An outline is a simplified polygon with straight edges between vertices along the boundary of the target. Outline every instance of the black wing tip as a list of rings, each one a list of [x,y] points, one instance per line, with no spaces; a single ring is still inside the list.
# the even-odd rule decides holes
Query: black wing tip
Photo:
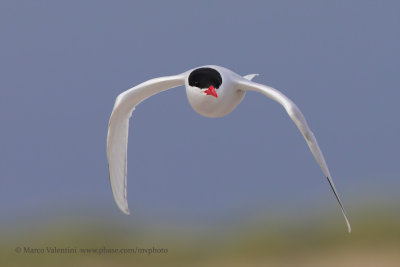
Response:
[[[346,211],[345,210],[337,193],[335,188],[331,181],[330,177],[328,176],[326,177],[336,198],[338,202],[341,209],[341,210],[346,222],[349,234],[352,231],[350,223],[347,217]]]

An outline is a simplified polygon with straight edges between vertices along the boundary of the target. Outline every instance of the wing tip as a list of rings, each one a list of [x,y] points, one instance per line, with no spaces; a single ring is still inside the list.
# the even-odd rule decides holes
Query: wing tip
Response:
[[[344,209],[342,207],[343,216],[344,214],[345,220],[347,225],[348,233],[351,233],[352,231],[352,229],[349,221],[346,214]]]
[[[343,215],[346,222],[347,228],[348,228],[348,232],[351,233],[352,230],[351,227],[350,223],[347,217],[347,215],[344,208],[338,195],[331,179],[330,176],[328,176],[326,177],[336,198],[338,202]]]
[[[118,207],[124,214],[129,215],[130,215],[130,211],[128,207],[128,204],[126,198],[124,198],[121,202],[121,199],[118,199],[115,195],[115,199],[114,197],[116,203]]]
[[[128,207],[124,208],[120,207],[120,209],[124,214],[129,215],[130,215],[130,211]]]
[[[352,231],[350,224],[348,222],[347,228],[348,226],[348,233],[351,233]]]
[[[129,210],[127,201],[125,199],[122,203],[120,202],[116,199],[115,200],[118,207],[124,214],[129,215],[130,215],[130,210]]]

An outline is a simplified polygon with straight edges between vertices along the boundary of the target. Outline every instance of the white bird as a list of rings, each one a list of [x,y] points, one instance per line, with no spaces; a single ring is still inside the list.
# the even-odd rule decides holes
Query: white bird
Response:
[[[144,100],[153,95],[171,88],[185,85],[188,100],[192,108],[198,113],[207,117],[221,117],[230,113],[244,98],[246,91],[255,91],[263,94],[281,104],[302,133],[311,151],[328,181],[339,204],[347,224],[348,229],[351,233],[351,227],[346,215],[344,208],[337,193],[325,160],[314,135],[309,128],[305,118],[297,106],[287,97],[279,91],[268,86],[250,81],[259,74],[251,74],[243,77],[226,68],[213,65],[209,65],[189,70],[179,75],[156,78],[146,81],[120,94],[116,99],[109,123],[107,141],[107,153],[111,186],[115,200],[118,206],[124,213],[129,214],[127,198],[127,152],[129,120],[135,107]]]

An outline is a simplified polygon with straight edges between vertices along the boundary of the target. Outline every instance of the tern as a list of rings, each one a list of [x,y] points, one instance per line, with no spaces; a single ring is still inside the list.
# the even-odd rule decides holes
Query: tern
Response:
[[[214,65],[208,65],[189,70],[177,75],[155,78],[142,83],[118,95],[115,102],[109,122],[107,140],[107,154],[110,179],[113,195],[116,203],[123,213],[129,214],[127,198],[127,152],[129,120],[136,106],[151,96],[171,88],[185,85],[187,98],[192,108],[201,115],[212,118],[217,117],[222,117],[230,113],[244,98],[246,91],[253,91],[261,93],[282,105],[302,134],[328,182],[338,202],[346,222],[349,232],[351,232],[351,227],[345,211],[332,180],[328,167],[314,135],[310,129],[305,118],[300,110],[293,101],[276,89],[252,81],[257,74],[250,74],[243,77],[226,68]]]

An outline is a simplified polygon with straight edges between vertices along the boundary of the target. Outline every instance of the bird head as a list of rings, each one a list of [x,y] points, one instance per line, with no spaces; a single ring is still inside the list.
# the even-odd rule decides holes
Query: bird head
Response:
[[[194,87],[201,91],[203,93],[208,96],[212,96],[218,99],[218,95],[217,91],[221,85],[222,83],[222,78],[220,73],[216,70],[212,68],[206,67],[202,67],[204,68],[199,68],[192,71],[189,76],[188,78],[188,82],[189,86]]]
[[[191,70],[187,72],[187,77],[185,83],[187,96],[190,104],[195,111],[200,114],[207,117],[221,117],[230,113],[244,97],[245,92],[242,90],[238,90],[234,85],[235,74],[227,69],[213,65],[208,65]]]

